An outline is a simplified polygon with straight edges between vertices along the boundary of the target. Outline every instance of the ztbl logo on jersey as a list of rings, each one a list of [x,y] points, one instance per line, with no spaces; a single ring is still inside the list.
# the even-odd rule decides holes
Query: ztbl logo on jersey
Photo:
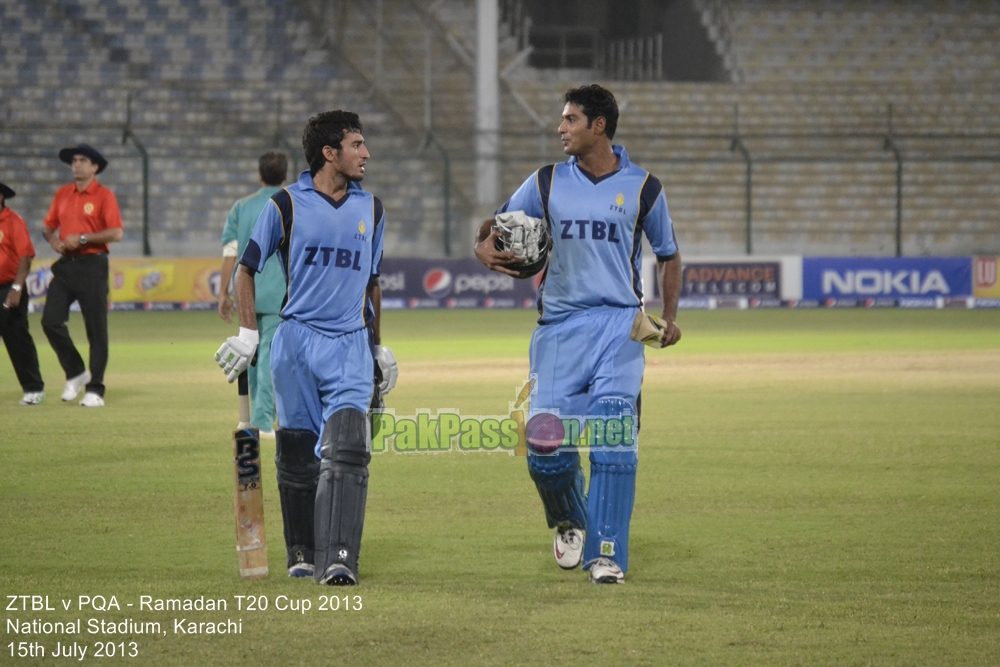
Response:
[[[365,221],[359,221],[359,223],[358,227],[359,233],[364,234],[364,233],[366,229],[364,222]]]
[[[423,287],[426,294],[433,298],[440,298],[450,294],[452,287],[452,275],[447,269],[435,268],[427,272],[423,278]]]
[[[625,199],[623,193],[618,193],[615,200],[615,204],[610,206],[610,210],[614,211],[618,213],[624,213],[626,212],[623,206]]]

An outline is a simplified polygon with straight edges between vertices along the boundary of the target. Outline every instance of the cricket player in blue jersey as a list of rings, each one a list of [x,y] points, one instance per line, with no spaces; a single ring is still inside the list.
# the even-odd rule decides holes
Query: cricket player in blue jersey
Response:
[[[360,187],[369,157],[357,114],[340,110],[321,113],[308,121],[302,140],[309,169],[293,184],[273,195],[261,214],[240,261],[235,282],[241,335],[230,337],[215,356],[232,382],[252,359],[258,340],[254,310],[254,278],[272,254],[278,254],[287,279],[287,294],[271,349],[271,365],[279,427],[276,433],[276,464],[290,577],[313,576],[318,584],[353,585],[358,583],[358,560],[364,519],[371,445],[367,412],[373,396],[374,361],[384,367],[387,348],[381,347],[379,319],[381,294],[378,279],[382,255],[385,218],[381,201]],[[382,367],[383,377],[394,377],[389,368]],[[369,346],[370,334],[377,349]]]
[[[280,320],[279,314],[286,291],[286,282],[279,259],[276,255],[267,260],[263,270],[255,275],[255,310],[260,341],[257,349],[258,361],[248,369],[249,391],[251,406],[250,424],[258,429],[261,438],[274,438],[275,411],[270,366],[270,352],[271,342]],[[260,156],[258,170],[261,186],[256,192],[237,201],[230,210],[222,234],[223,258],[219,291],[218,312],[223,321],[231,323],[233,304],[228,291],[237,260],[243,254],[261,212],[286,181],[288,168],[287,159],[283,153],[269,152]]]
[[[645,234],[655,252],[663,302],[661,343],[665,346],[677,343],[682,335],[675,321],[681,281],[681,261],[663,187],[654,176],[631,162],[625,148],[612,144],[619,116],[614,94],[596,84],[568,90],[558,132],[569,161],[541,168],[531,176],[496,213],[519,211],[547,222],[553,245],[536,298],[540,315],[530,346],[530,370],[537,378],[537,392],[531,399],[531,414],[556,411],[563,415],[616,418],[634,415],[637,431],[645,346],[629,338],[632,323],[642,306],[641,235]],[[629,529],[635,494],[637,448],[590,448],[591,480],[587,493],[578,452],[561,447],[554,456],[528,452],[529,472],[541,498],[549,527],[556,529],[553,548],[557,564],[567,570],[582,564],[594,583],[622,583],[628,568]],[[489,269],[517,276],[515,254],[498,250],[495,245],[500,233],[491,219],[480,227],[475,254]]]

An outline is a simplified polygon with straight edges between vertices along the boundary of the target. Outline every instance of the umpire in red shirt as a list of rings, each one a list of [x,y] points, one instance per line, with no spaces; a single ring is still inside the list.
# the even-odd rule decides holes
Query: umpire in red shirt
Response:
[[[0,305],[0,335],[5,345],[24,394],[20,405],[37,405],[44,399],[44,383],[40,373],[37,351],[28,327],[28,296],[25,292],[25,283],[35,251],[25,221],[15,212],[6,206],[7,201],[15,196],[15,190],[0,182]]]
[[[58,189],[44,223],[43,233],[53,250],[61,256],[52,266],[52,275],[42,319],[42,327],[68,379],[61,400],[72,401],[85,386],[86,392],[79,405],[86,407],[103,407],[105,388],[103,380],[108,358],[107,316],[109,284],[108,244],[122,240],[123,233],[121,216],[116,198],[112,192],[97,182],[96,177],[109,163],[95,148],[83,144],[59,151],[59,159],[71,166],[74,182]],[[74,300],[79,302],[90,347],[89,372],[69,335],[67,324],[70,306]]]

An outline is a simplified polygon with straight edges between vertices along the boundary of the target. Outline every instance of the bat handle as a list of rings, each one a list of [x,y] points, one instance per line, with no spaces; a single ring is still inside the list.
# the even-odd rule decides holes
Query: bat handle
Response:
[[[247,370],[244,370],[238,377],[238,382],[237,380],[239,399],[239,417],[240,421],[239,428],[249,428],[250,424],[249,387]]]

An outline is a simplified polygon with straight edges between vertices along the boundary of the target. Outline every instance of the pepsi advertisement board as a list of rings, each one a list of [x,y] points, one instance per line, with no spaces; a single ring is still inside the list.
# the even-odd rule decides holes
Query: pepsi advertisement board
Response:
[[[943,300],[964,300],[972,296],[972,262],[970,257],[805,257],[803,261],[803,299],[834,303],[876,300],[896,300],[900,306],[919,306],[925,302],[929,308]]]
[[[460,259],[438,260],[385,258],[381,266],[380,281],[383,309],[431,308],[534,308],[537,288],[541,274],[522,280],[489,270],[476,259]]]

